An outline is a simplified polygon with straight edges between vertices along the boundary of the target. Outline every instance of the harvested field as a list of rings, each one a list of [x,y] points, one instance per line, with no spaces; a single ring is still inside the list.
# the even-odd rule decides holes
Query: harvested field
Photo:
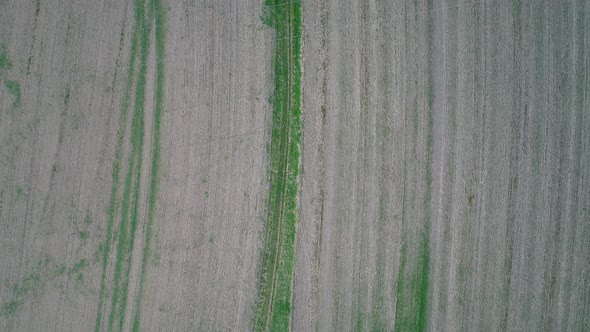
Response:
[[[590,2],[582,0],[415,1],[163,0],[32,1],[0,0],[0,331],[504,331],[590,331],[590,133]]]

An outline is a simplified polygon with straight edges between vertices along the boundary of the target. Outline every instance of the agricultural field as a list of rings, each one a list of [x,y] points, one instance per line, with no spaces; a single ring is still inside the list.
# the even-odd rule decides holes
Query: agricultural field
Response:
[[[392,1],[360,1],[349,7],[342,1],[326,1],[320,5],[304,2],[303,143],[301,189],[301,217],[298,230],[293,302],[292,330],[507,331],[580,331],[590,329],[590,215],[590,105],[589,100],[590,21],[588,1]]]
[[[305,1],[283,0],[108,0],[82,1],[0,0],[0,331],[590,331],[590,2],[583,0],[425,0]]]

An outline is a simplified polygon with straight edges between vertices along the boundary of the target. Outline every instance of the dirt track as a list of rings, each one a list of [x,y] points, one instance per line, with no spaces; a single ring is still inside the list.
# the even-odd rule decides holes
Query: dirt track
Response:
[[[303,120],[297,230],[290,321],[292,331],[407,330],[542,330],[573,331],[590,329],[590,190],[590,50],[590,1],[357,1],[303,1],[302,101]],[[43,331],[132,330],[138,323],[142,330],[251,331],[256,318],[269,199],[269,152],[273,106],[273,40],[280,37],[262,23],[263,1],[163,1],[159,15],[149,15],[159,0],[148,0],[138,21],[136,3],[106,0],[78,2],[0,0],[0,331]],[[135,37],[137,41],[136,61],[129,71]]]

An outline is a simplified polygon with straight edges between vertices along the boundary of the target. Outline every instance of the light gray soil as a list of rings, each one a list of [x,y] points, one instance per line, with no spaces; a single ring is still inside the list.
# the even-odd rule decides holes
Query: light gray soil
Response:
[[[303,169],[301,191],[301,219],[298,230],[292,327],[294,331],[401,330],[474,331],[483,330],[580,330],[589,329],[590,220],[588,216],[590,161],[589,51],[590,21],[587,2],[527,1],[435,1],[430,5],[425,1],[329,1],[317,3],[304,2],[303,100],[304,110]],[[423,291],[427,300],[420,302],[419,294]]]
[[[143,295],[139,293],[142,256],[145,236],[152,155],[156,64],[153,31],[151,35],[146,73],[145,128],[138,205],[139,220],[130,261],[129,283],[122,330],[129,330],[140,298],[142,330],[246,330],[251,327],[258,296],[258,275],[267,201],[267,159],[266,150],[271,120],[271,70],[272,34],[261,22],[262,5],[258,2],[184,1],[164,4],[166,24],[158,29],[165,29],[165,96],[161,127],[159,189]],[[95,329],[100,299],[102,266],[122,99],[127,79],[132,35],[136,28],[133,1],[35,1],[0,1],[0,46],[13,65],[0,71],[0,306],[0,331],[87,331]],[[99,330],[109,330],[112,291],[116,281],[117,241],[121,217],[116,217],[106,268],[106,294]],[[132,89],[123,145],[117,205],[120,210],[130,151],[131,116],[136,88]],[[8,80],[20,83],[21,102],[13,107],[16,98],[3,83]]]
[[[303,134],[291,324],[292,331],[430,330],[435,331],[590,331],[590,50],[590,2],[584,0],[446,1],[420,0],[368,1],[303,1],[302,103]],[[133,86],[122,143],[119,180],[112,183],[135,22],[133,1],[98,0],[86,1],[0,0],[0,331],[68,331],[119,330],[117,324],[110,326],[111,301],[117,282],[118,240],[122,231],[122,197],[132,149],[132,115],[136,91]],[[268,203],[268,172],[273,80],[273,32],[261,22],[262,1],[163,1],[165,41],[163,113],[160,120],[159,182],[148,251],[144,251],[148,228],[158,67],[154,31],[150,33],[147,59],[142,163],[138,171],[137,212],[139,222],[129,256],[126,301],[120,305],[121,330],[130,330],[139,311],[141,331],[247,331],[254,327]],[[108,226],[113,185],[118,187],[112,233]],[[111,250],[104,255],[109,237]]]

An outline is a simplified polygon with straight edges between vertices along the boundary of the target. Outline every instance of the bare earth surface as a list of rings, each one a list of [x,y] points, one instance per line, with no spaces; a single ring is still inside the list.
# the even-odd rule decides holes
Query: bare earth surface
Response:
[[[590,9],[587,1],[431,1],[340,1],[304,2],[303,100],[304,126],[301,190],[301,219],[299,224],[294,284],[292,329],[296,331],[400,330],[473,331],[522,330],[580,331],[590,329],[590,245],[590,191],[590,115],[589,80]]]
[[[590,331],[590,2],[582,0],[460,1],[406,0],[302,1],[303,25],[302,39],[302,134],[297,230],[290,325],[292,331],[540,331]],[[269,148],[272,122],[273,58],[274,32],[261,22],[262,0],[231,0],[41,1],[0,0],[0,331],[252,331],[256,317],[269,199]]]
[[[153,330],[244,331],[250,328],[256,308],[258,291],[257,268],[260,260],[267,200],[266,170],[267,166],[266,144],[270,130],[271,108],[268,101],[271,90],[270,57],[272,50],[272,35],[260,22],[261,4],[254,1],[186,1],[171,5],[167,21],[166,69],[167,105],[163,129],[161,186],[157,214],[156,249],[159,263],[149,273],[143,314],[145,327]]]
[[[145,240],[153,139],[156,60],[152,19],[145,78],[143,153],[136,198],[139,223],[135,232],[130,262],[123,260],[121,271],[128,271],[127,299],[117,315],[112,315],[111,297],[117,286],[119,233],[124,231],[120,212],[131,151],[130,134],[140,65],[136,65],[122,148],[116,210],[110,248],[106,258],[104,307],[100,309],[102,262],[107,232],[115,156],[133,35],[138,29],[132,1],[46,2],[1,1],[0,6],[0,46],[12,65],[1,70],[0,107],[0,279],[1,331],[78,331],[118,329],[116,317],[123,316],[122,330],[129,330],[140,298],[142,330],[246,330],[251,326],[257,303],[257,276],[266,208],[266,144],[270,129],[270,58],[273,36],[260,22],[261,4],[253,1],[223,2],[210,1],[163,3],[166,18],[165,33],[164,112],[161,117],[159,186],[143,295],[139,297],[142,251]],[[3,83],[8,80],[20,83],[21,101],[13,107],[15,98]],[[95,327],[99,313],[104,318]]]

